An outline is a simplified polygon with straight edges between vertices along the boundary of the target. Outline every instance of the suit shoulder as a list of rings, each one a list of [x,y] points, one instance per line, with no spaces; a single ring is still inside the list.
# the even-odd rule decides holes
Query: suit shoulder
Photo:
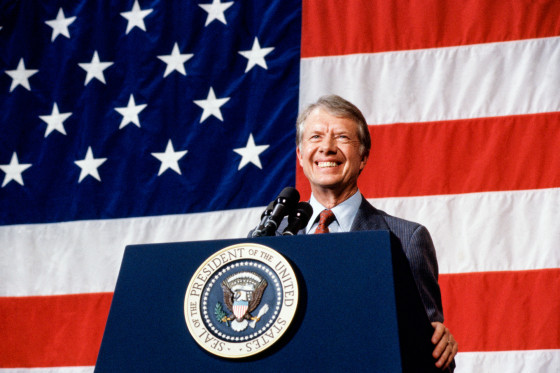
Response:
[[[382,216],[390,230],[391,231],[404,242],[408,242],[412,237],[412,236],[421,237],[425,239],[431,240],[429,233],[426,227],[420,223],[391,215],[381,210],[377,210],[381,216]]]
[[[382,210],[377,209],[377,210],[383,217],[387,223],[390,227],[397,226],[408,227],[412,229],[416,229],[422,226],[422,224],[402,218],[395,216],[389,214]]]

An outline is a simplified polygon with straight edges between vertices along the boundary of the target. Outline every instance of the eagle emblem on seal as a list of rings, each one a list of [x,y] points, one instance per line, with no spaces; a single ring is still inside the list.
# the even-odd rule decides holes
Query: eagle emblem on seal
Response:
[[[223,292],[223,299],[226,306],[230,313],[229,317],[227,314],[221,317],[220,322],[227,323],[231,320],[231,328],[236,331],[243,331],[249,326],[254,328],[256,324],[260,319],[268,310],[268,305],[266,304],[262,307],[257,316],[253,316],[252,314],[260,304],[264,292],[267,286],[267,281],[256,273],[244,271],[232,275],[226,278],[221,285]]]

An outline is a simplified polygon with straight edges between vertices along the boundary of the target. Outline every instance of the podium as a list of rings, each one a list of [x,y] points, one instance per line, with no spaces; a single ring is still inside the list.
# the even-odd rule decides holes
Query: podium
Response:
[[[291,372],[306,371],[436,372],[432,355],[433,346],[430,341],[433,331],[422,304],[407,261],[397,241],[386,231],[363,232],[275,237],[138,245],[126,247],[96,365],[95,372],[186,372],[209,371],[237,372],[258,371]],[[188,331],[184,313],[185,294],[191,277],[203,262],[214,253],[226,247],[245,243],[257,243],[274,249],[288,260],[295,272],[299,288],[299,303],[293,321],[280,340],[261,354],[241,359],[226,359],[207,352],[198,345]]]

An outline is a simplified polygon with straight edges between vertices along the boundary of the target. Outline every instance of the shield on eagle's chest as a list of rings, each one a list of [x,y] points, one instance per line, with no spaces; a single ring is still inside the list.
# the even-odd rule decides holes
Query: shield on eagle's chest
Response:
[[[242,319],[246,313],[248,309],[248,302],[246,301],[234,301],[233,306],[233,312],[235,316],[238,320]]]

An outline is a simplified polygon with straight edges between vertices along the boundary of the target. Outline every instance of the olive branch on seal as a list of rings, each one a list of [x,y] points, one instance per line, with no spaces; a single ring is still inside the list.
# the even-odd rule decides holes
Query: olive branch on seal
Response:
[[[227,314],[224,312],[222,304],[219,302],[215,305],[214,313],[217,318],[219,322],[226,323],[226,324],[229,328],[229,322],[227,319]]]

